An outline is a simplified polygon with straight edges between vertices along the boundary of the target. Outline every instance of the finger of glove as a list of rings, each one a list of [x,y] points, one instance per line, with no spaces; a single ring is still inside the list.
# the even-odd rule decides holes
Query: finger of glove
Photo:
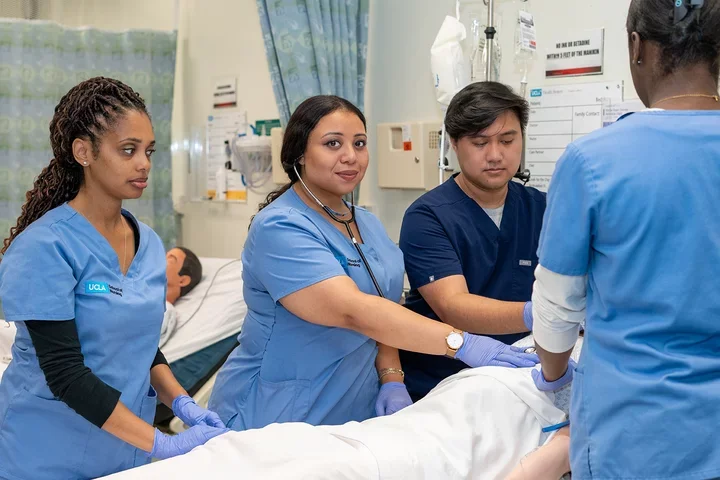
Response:
[[[497,356],[497,360],[512,364],[513,366],[517,368],[532,367],[536,365],[536,362],[532,359],[526,356],[522,356],[515,354],[505,353]]]
[[[392,402],[388,407],[387,411],[387,415],[391,415],[398,412],[403,409],[410,405],[412,402],[409,404],[403,401],[395,401],[397,402]]]
[[[514,364],[507,361],[505,361],[498,357],[498,358],[493,360],[486,365],[489,366],[494,366],[508,368],[518,368]]]
[[[203,423],[212,427],[221,428],[225,428],[226,426],[222,421],[217,413],[210,411],[208,411]]]
[[[379,398],[376,402],[375,407],[376,416],[380,417],[381,416],[385,416],[386,412],[386,407],[384,399]]]

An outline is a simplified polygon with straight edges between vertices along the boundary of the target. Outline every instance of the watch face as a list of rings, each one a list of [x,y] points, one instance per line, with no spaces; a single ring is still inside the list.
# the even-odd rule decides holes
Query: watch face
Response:
[[[448,335],[447,340],[448,345],[451,349],[456,350],[460,348],[462,346],[463,342],[463,336],[460,334],[456,332],[452,332],[452,333]]]

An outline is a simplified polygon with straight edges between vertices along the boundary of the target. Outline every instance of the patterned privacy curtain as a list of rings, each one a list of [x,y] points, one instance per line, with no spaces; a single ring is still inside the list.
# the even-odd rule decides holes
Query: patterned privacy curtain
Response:
[[[308,97],[321,94],[332,94],[340,96],[350,101],[362,110],[364,102],[365,74],[367,47],[369,0],[257,0],[257,4],[264,38],[265,49],[282,124],[286,124],[295,108]]]
[[[112,77],[129,85],[141,94],[149,108],[157,143],[149,185],[141,199],[126,202],[125,207],[159,234],[168,248],[175,244],[176,228],[172,201],[170,137],[177,33],[148,31],[109,32],[92,29],[69,29],[54,23],[34,21],[0,21],[0,237],[6,238],[20,213],[26,191],[32,188],[34,179],[53,157],[49,141],[49,126],[56,104],[69,89],[81,81],[96,76]]]

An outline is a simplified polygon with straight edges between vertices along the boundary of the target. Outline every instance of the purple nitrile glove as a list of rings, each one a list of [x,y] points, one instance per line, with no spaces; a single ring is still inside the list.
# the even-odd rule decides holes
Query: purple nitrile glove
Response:
[[[538,390],[546,392],[553,392],[558,390],[572,382],[574,371],[577,366],[576,361],[569,359],[568,367],[564,375],[558,379],[552,382],[547,381],[544,376],[541,368],[533,370],[531,375]]]
[[[151,457],[159,459],[165,459],[184,454],[189,452],[198,446],[203,445],[211,439],[230,431],[225,428],[217,428],[202,424],[194,426],[187,430],[177,435],[167,435],[155,428],[155,434],[152,451],[150,453]]]
[[[174,414],[184,422],[187,426],[203,425],[207,425],[212,427],[225,428],[225,427],[218,414],[201,407],[190,397],[186,395],[180,395],[172,401],[172,409]]]
[[[535,354],[530,354],[526,353],[524,348],[507,345],[499,341],[489,337],[465,333],[463,333],[464,340],[463,344],[457,352],[455,358],[465,363],[471,367],[492,366],[499,366],[513,368],[532,367],[539,363],[539,357]]]
[[[381,416],[390,415],[399,411],[408,406],[413,404],[412,400],[404,383],[398,382],[388,382],[381,386],[375,405],[376,415]]]

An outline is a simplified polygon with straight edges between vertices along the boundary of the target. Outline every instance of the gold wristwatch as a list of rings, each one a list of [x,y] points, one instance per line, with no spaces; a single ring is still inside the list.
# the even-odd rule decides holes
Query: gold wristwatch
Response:
[[[453,330],[446,338],[446,356],[451,358],[455,358],[458,350],[463,346],[464,340],[463,331],[457,329],[453,329]]]

